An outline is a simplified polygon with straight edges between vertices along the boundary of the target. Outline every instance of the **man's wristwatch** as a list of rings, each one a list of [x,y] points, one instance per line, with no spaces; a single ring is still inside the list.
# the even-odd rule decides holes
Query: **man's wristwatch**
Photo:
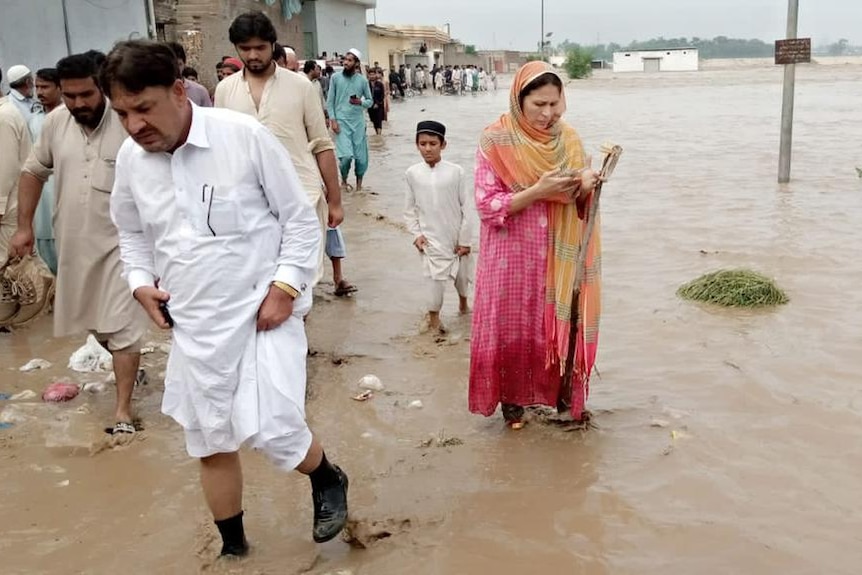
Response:
[[[293,298],[296,299],[300,296],[300,292],[288,284],[278,281],[273,281],[272,285],[288,294]]]

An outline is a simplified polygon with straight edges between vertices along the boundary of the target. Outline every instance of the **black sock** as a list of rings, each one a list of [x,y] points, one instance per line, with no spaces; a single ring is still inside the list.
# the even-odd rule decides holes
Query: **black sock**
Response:
[[[243,523],[243,511],[232,517],[222,520],[214,521],[221,535],[223,542],[222,555],[236,555],[241,556],[246,554],[248,550],[248,545],[245,537]]]
[[[320,465],[313,471],[309,475],[312,485],[313,491],[320,491],[336,485],[340,482],[340,478],[335,468],[327,459],[324,452]]]

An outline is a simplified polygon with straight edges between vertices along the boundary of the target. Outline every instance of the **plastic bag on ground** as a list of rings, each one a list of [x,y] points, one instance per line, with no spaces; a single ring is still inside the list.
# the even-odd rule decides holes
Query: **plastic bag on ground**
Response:
[[[73,370],[79,372],[97,372],[110,371],[112,368],[112,359],[111,354],[100,345],[91,334],[89,335],[84,345],[72,354],[69,360],[68,367]]]
[[[36,358],[31,360],[23,366],[19,368],[19,371],[24,372],[28,372],[37,370],[42,369],[47,369],[51,367],[51,363],[43,359],[39,358]]]

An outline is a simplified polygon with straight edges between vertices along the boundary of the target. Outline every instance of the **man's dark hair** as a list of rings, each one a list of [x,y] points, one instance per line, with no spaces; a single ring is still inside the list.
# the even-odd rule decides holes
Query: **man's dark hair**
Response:
[[[183,63],[187,62],[187,57],[186,52],[184,48],[180,43],[176,42],[168,42],[167,45],[173,52],[177,59],[183,60]]]
[[[197,71],[193,68],[188,66],[183,69],[182,74],[183,78],[192,78],[197,79],[198,75]]]
[[[56,68],[41,68],[36,73],[36,77],[41,80],[46,82],[50,82],[58,86],[59,86],[59,76],[58,72]]]
[[[267,42],[275,44],[277,37],[276,30],[270,19],[263,12],[257,11],[251,11],[240,15],[233,21],[229,29],[229,41],[234,45],[248,41],[253,38],[259,38]]]
[[[117,43],[108,55],[101,72],[101,85],[110,98],[110,90],[115,84],[136,95],[149,87],[171,87],[181,77],[176,55],[167,44],[144,40],[131,40]]]
[[[324,70],[324,72],[326,76],[330,76],[334,74],[334,69],[331,65],[327,65]]]
[[[85,55],[93,60],[97,68],[101,68],[106,58],[105,54],[97,50],[91,49],[84,53]]]
[[[312,60],[306,60],[305,64],[304,62],[303,70],[305,74],[308,74],[314,70],[317,66],[317,65],[316,61]]]
[[[276,60],[286,59],[287,55],[285,47],[278,43],[275,43],[273,50],[273,59]]]
[[[224,65],[224,63],[223,61],[219,61],[221,62],[216,63],[215,67],[217,71],[222,69]]]
[[[74,54],[61,59],[57,63],[56,69],[59,80],[81,79],[92,78],[97,86],[101,86],[99,77],[100,67],[100,59],[95,56],[102,53],[94,51],[90,51],[82,54]]]

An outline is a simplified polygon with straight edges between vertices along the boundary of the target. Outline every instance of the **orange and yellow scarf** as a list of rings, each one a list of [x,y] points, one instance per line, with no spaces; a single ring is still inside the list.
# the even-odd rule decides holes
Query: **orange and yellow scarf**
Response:
[[[490,162],[495,172],[515,194],[535,184],[544,173],[557,169],[582,169],[585,165],[585,154],[580,138],[574,129],[561,119],[548,129],[536,129],[525,120],[519,101],[520,92],[542,74],[557,74],[547,63],[531,62],[520,68],[515,77],[510,94],[510,110],[483,132],[480,143],[482,153]],[[544,321],[548,344],[548,365],[559,365],[562,374],[568,355],[572,313],[572,293],[579,251],[584,242],[586,222],[579,218],[577,205],[547,201],[549,228]],[[581,285],[579,304],[579,329],[575,357],[575,389],[584,389],[595,361],[600,314],[601,264],[600,226],[597,219],[587,256],[585,277]],[[592,200],[591,196],[587,201],[586,214]],[[563,93],[563,113],[565,109],[565,93]]]

